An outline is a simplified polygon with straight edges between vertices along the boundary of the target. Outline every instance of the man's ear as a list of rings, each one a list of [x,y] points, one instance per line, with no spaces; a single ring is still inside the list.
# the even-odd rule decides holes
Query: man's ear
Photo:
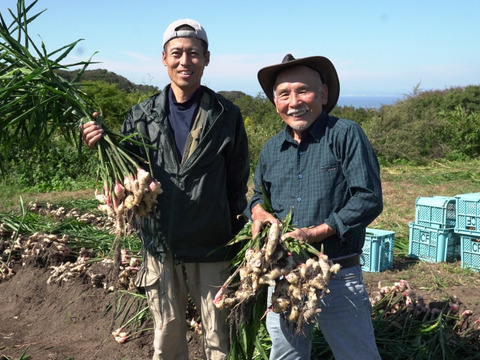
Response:
[[[210,51],[207,51],[205,54],[205,66],[209,66],[208,65],[210,61]]]
[[[167,66],[166,58],[166,54],[165,51],[162,51],[162,59],[164,66]]]
[[[328,86],[327,88],[326,84],[322,84],[321,95],[322,93],[322,105],[326,105],[328,101]]]

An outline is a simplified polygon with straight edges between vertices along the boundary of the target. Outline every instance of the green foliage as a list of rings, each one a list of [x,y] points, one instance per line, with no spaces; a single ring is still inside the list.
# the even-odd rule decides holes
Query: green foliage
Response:
[[[424,161],[428,154],[428,150],[439,145],[432,137],[438,130],[437,124],[431,120],[432,110],[425,111],[423,116],[414,121],[415,117],[412,113],[414,110],[409,102],[401,102],[395,106],[385,106],[371,116],[368,120],[364,122],[363,127],[378,155],[384,162],[393,163],[399,159],[420,162]]]
[[[98,163],[95,154],[84,146],[80,146],[80,152],[76,145],[70,144],[63,138],[52,136],[49,141],[39,144],[34,148],[27,146],[22,142],[10,145],[7,156],[6,170],[1,174],[6,178],[25,189],[40,191],[65,190],[74,190],[89,186],[96,180]],[[94,101],[106,115],[104,119],[107,128],[119,131],[127,113],[131,106],[153,94],[135,91],[128,93],[119,90],[117,85],[99,81],[82,83],[82,88]]]
[[[234,102],[241,110],[245,120],[245,126],[249,141],[250,160],[251,170],[253,172],[256,166],[260,152],[263,146],[269,138],[280,131],[284,128],[284,124],[280,117],[277,113],[272,103],[266,98],[259,95],[255,97],[244,95],[237,98]]]
[[[76,190],[86,186],[91,186],[96,177],[96,171],[97,165],[96,158],[92,156],[87,156],[90,151],[84,147],[82,148],[83,156],[79,156],[77,147],[70,145],[61,139],[53,139],[52,141],[35,149],[28,149],[17,146],[11,149],[10,160],[7,166],[8,171],[5,175],[7,180],[13,182],[24,189],[45,192],[56,190]]]
[[[353,120],[361,125],[368,119],[370,113],[374,113],[376,111],[373,109],[358,108],[351,106],[336,106],[331,112],[330,114],[337,117],[347,119]]]
[[[12,22],[8,26],[2,14],[0,14],[0,56],[2,60],[0,70],[0,174],[4,176],[13,176],[16,182],[44,191],[55,189],[62,190],[75,187],[80,175],[92,169],[82,164],[83,158],[74,159],[76,152],[55,138],[60,136],[69,144],[81,145],[79,126],[90,119],[93,112],[100,109],[103,104],[111,113],[110,121],[119,128],[126,112],[138,99],[139,92],[122,93],[116,86],[105,83],[80,83],[80,79],[91,61],[64,64],[63,62],[80,40],[72,43],[52,52],[48,52],[43,42],[37,46],[28,34],[28,25],[42,13],[31,15],[30,11],[37,1],[26,7],[24,0],[19,0],[17,6],[17,15],[10,11]],[[110,176],[121,164],[122,171],[130,168],[123,166],[126,160],[136,173],[137,164],[131,165],[132,160],[129,153],[118,152],[120,138],[124,140],[122,136],[109,128],[107,124],[102,138],[97,145],[101,162],[99,175],[109,184]],[[65,79],[59,73],[73,67],[77,68],[81,66],[81,70],[77,70],[71,81]],[[101,103],[95,103],[92,97],[84,92],[83,88],[88,88],[96,98],[101,99]],[[97,122],[103,125],[101,116],[97,116]]]
[[[78,140],[78,134],[77,127],[83,117],[88,116],[93,105],[90,98],[80,91],[76,78],[69,82],[57,75],[55,70],[81,66],[80,75],[91,62],[84,61],[66,65],[62,63],[80,40],[74,42],[51,52],[47,51],[43,42],[38,47],[29,35],[28,25],[42,13],[33,14],[29,13],[37,1],[35,1],[26,8],[24,0],[19,0],[17,6],[17,15],[10,11],[11,22],[8,26],[4,18],[0,13],[0,55],[2,65],[0,71],[0,169],[8,159],[5,155],[11,148],[20,143],[25,148],[34,149],[49,141],[51,136],[58,133],[71,142]]]
[[[393,105],[383,106],[377,111],[371,111],[367,120],[362,124],[380,159],[383,164],[408,163],[423,164],[440,159],[458,160],[472,158],[480,155],[479,140],[479,132],[480,126],[478,105],[480,94],[480,86],[470,86],[465,88],[454,88],[443,91],[418,92],[415,90],[413,95],[409,96]]]
[[[442,121],[444,125],[444,131],[441,135],[444,140],[452,150],[447,156],[451,160],[473,157],[480,153],[480,113],[469,112],[459,105],[452,110],[442,110],[438,113],[439,117],[439,121]]]
[[[111,84],[101,81],[94,82],[86,82],[82,83],[83,89],[86,93],[96,101],[98,108],[102,110],[104,117],[103,117],[105,124],[108,128],[116,130],[120,129],[122,123],[125,118],[126,113],[133,104],[129,104],[128,100],[128,94],[124,92],[119,91],[117,84]]]
[[[218,91],[218,95],[219,94],[231,101],[234,102],[239,98],[245,96],[246,94],[240,91]]]
[[[154,91],[147,92],[133,91],[127,92],[120,90],[118,85],[114,83],[108,83],[104,81],[90,81],[82,83],[82,88],[95,102],[102,111],[107,128],[117,131],[119,131],[128,112],[132,106],[154,94]]]

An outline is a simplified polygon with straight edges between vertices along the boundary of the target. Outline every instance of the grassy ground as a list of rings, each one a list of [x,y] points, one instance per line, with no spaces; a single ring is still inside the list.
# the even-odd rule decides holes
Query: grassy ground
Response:
[[[408,251],[409,223],[415,220],[415,205],[418,197],[439,196],[445,196],[454,197],[454,195],[480,192],[480,160],[473,160],[468,162],[439,162],[426,166],[411,166],[403,165],[387,167],[383,167],[381,172],[384,200],[384,211],[370,226],[376,228],[395,231],[395,243],[397,251],[404,255]]]
[[[396,165],[382,168],[381,172],[384,200],[384,211],[369,227],[395,231],[395,249],[400,254],[405,254],[408,250],[409,222],[415,220],[415,203],[417,198],[437,195],[442,196],[453,196],[461,194],[480,192],[480,159],[464,162],[438,162],[425,166]],[[18,187],[13,181],[0,181],[0,211],[7,211],[19,206],[20,196],[25,204],[31,201],[47,201],[54,202],[71,199],[88,198],[94,199],[94,190],[87,188],[83,190],[44,193],[30,192]]]

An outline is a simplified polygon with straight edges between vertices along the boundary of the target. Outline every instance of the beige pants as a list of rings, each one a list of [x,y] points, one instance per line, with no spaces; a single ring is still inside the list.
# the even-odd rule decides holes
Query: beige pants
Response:
[[[229,348],[229,335],[225,311],[218,310],[213,303],[214,298],[218,290],[228,277],[228,270],[229,262],[201,263],[189,263],[174,265],[172,254],[169,252],[164,263],[158,261],[148,254],[144,260],[144,275],[138,279],[137,285],[145,287],[149,308],[154,320],[155,331],[153,360],[188,360],[188,347],[186,337],[187,325],[185,316],[188,303],[188,294],[190,294],[200,312],[202,322],[205,358],[210,360],[227,359]]]

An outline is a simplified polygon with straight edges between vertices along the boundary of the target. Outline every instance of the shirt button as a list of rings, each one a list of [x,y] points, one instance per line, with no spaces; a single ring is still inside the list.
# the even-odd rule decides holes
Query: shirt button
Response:
[[[304,151],[300,151],[299,154],[300,155],[304,155],[305,152]]]
[[[303,174],[299,174],[298,177],[300,179],[304,178],[303,177]]]
[[[297,197],[297,202],[300,202],[302,200],[301,197]]]

